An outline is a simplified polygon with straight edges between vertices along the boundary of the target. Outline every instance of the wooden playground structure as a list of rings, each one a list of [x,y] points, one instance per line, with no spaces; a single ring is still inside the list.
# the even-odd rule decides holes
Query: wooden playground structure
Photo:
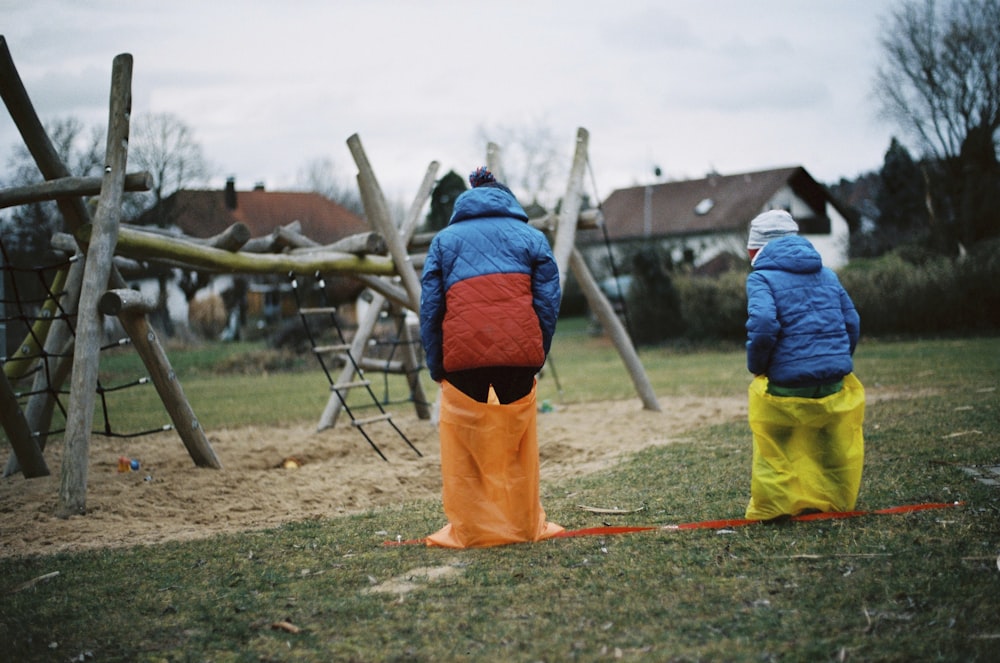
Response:
[[[121,224],[123,192],[148,190],[151,185],[148,173],[126,173],[131,109],[132,56],[124,53],[113,60],[104,173],[100,178],[73,177],[59,158],[38,117],[17,72],[5,40],[0,35],[0,94],[45,182],[0,192],[0,208],[54,199],[68,234],[53,237],[53,245],[73,257],[56,277],[60,309],[75,317],[75,325],[49,317],[56,302],[47,302],[28,336],[13,357],[7,357],[0,375],[0,415],[12,452],[5,475],[20,471],[26,479],[50,474],[42,452],[54,407],[51,387],[41,382],[70,382],[57,515],[64,518],[85,513],[89,446],[93,424],[103,316],[116,316],[143,362],[163,404],[196,467],[223,469],[148,319],[157,303],[127,287],[117,266],[125,261],[142,261],[218,273],[351,276],[365,285],[370,302],[350,342],[312,347],[325,371],[324,354],[336,356],[342,366],[335,378],[328,372],[332,392],[316,426],[320,430],[334,426],[350,389],[367,388],[365,352],[380,316],[386,311],[395,317],[419,311],[421,255],[411,253],[413,236],[437,178],[438,162],[430,163],[413,202],[402,221],[395,222],[357,134],[346,141],[358,170],[357,180],[367,219],[380,242],[369,236],[349,238],[332,246],[320,246],[288,227],[275,230],[284,240],[250,252],[249,231],[241,223],[208,240],[169,236]],[[560,212],[531,222],[550,236],[563,284],[572,270],[589,305],[618,350],[645,409],[659,411],[659,404],[628,334],[574,245],[576,228],[602,222],[591,210],[581,213],[589,134],[582,127],[577,133],[574,158]],[[420,364],[409,336],[397,371],[405,373],[419,419],[431,418],[419,379]],[[373,418],[350,420],[384,458],[363,427],[392,419],[385,411]],[[502,179],[499,145],[487,145],[487,165]],[[15,385],[33,374],[33,384],[23,408]],[[301,317],[332,315],[331,308],[301,308]],[[98,196],[93,218],[83,196]],[[51,362],[44,371],[35,370],[41,361]]]

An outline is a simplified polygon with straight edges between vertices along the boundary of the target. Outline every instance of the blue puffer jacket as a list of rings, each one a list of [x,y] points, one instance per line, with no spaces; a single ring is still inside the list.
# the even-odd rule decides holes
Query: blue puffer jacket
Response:
[[[860,320],[854,305],[833,271],[823,267],[820,255],[807,240],[799,236],[788,236],[770,242],[757,254],[753,271],[747,277],[748,316],[747,367],[754,374],[766,374],[773,384],[788,387],[807,387],[835,382],[854,370],[852,358],[860,333]]]
[[[458,196],[450,223],[433,238],[421,276],[420,328],[428,369],[433,380],[440,381],[447,372],[492,366],[541,367],[549,351],[556,324],[561,298],[558,268],[545,235],[527,223],[528,217],[514,196],[507,189],[494,186],[479,186]]]

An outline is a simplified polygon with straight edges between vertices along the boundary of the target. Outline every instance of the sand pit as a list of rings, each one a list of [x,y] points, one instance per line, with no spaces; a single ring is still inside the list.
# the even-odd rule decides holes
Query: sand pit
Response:
[[[18,475],[0,480],[0,557],[204,538],[215,534],[276,526],[283,523],[362,512],[374,507],[421,499],[440,499],[440,460],[436,427],[417,418],[410,408],[393,411],[393,419],[424,456],[419,458],[387,426],[371,432],[390,462],[382,461],[359,433],[342,419],[334,428],[317,433],[314,422],[283,428],[246,428],[209,431],[209,439],[224,468],[220,471],[196,468],[177,434],[172,431],[134,439],[109,439],[97,436],[91,440],[86,515],[63,519],[55,517],[59,487],[59,444],[51,444],[45,455],[53,476],[28,480]],[[585,474],[611,465],[620,455],[682,439],[685,433],[704,424],[746,419],[746,398],[661,398],[662,413],[643,410],[639,399],[558,406],[555,411],[538,415],[542,482]],[[140,460],[140,470],[118,473],[118,458],[123,455]],[[293,469],[279,467],[290,456],[302,463]]]

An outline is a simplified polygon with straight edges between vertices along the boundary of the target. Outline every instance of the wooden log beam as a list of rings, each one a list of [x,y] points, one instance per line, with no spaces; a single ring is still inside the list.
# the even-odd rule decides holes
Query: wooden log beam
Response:
[[[124,256],[114,256],[114,267],[124,278],[136,274],[144,275],[151,270],[149,264],[123,257]],[[76,240],[73,236],[66,233],[54,233],[50,243],[53,249],[60,251],[70,256],[74,255],[80,251],[79,246]]]
[[[401,225],[397,236],[398,244],[406,254],[406,268],[413,274],[419,288],[420,284],[413,258],[408,253],[406,247],[421,221],[423,208],[433,191],[439,164],[436,160],[429,164],[420,187]],[[419,374],[420,363],[416,348],[412,341],[410,331],[404,324],[403,339],[404,343],[402,359],[410,391],[418,417],[422,420],[430,420],[432,414],[429,401],[426,396]],[[397,303],[391,307],[398,316],[405,317],[405,304]],[[419,315],[419,295],[417,301],[417,308],[411,309]]]
[[[144,364],[166,410],[196,466],[217,469],[223,468],[187,399],[166,354],[147,320],[146,314],[157,309],[157,300],[132,289],[116,289],[105,292],[101,297],[99,307],[103,314],[117,316]]]
[[[487,167],[497,180],[505,183],[507,180],[503,169],[502,158],[502,150],[500,146],[493,142],[487,142]]]
[[[121,229],[133,230],[137,232],[153,234],[162,237],[183,239],[199,245],[206,246],[232,252],[240,250],[251,238],[251,232],[248,226],[240,221],[232,224],[216,235],[206,238],[199,238],[188,236],[182,236],[154,226],[139,226],[132,224],[121,224]]]
[[[316,243],[301,235],[301,221],[295,220],[283,226],[280,226],[267,235],[250,239],[243,248],[244,251],[252,253],[277,253],[286,248],[295,248],[297,245],[294,238],[299,237],[307,241],[304,246],[315,244]]]
[[[100,312],[106,315],[119,316],[123,314],[150,313],[157,309],[157,299],[151,295],[146,295],[135,289],[113,289],[105,292],[101,297],[98,305]]]
[[[102,177],[64,177],[35,184],[16,187],[0,190],[0,209],[14,206],[59,199],[63,197],[95,196],[99,194]],[[152,177],[148,172],[127,174],[125,181],[125,190],[131,192],[151,190],[153,184]]]
[[[86,513],[86,496],[89,444],[94,412],[95,388],[97,384],[101,327],[98,300],[108,285],[121,217],[130,123],[131,103],[132,56],[126,53],[116,56],[113,62],[105,169],[93,232],[88,243],[77,321],[76,341],[67,418],[57,516],[64,517]]]
[[[224,251],[234,252],[240,250],[251,238],[251,232],[248,226],[240,221],[231,225],[221,232],[216,235],[201,241],[204,245]]]
[[[301,225],[296,222],[299,226],[295,228],[283,226],[277,228],[274,230],[276,246],[281,249],[310,248],[320,247],[318,242],[308,237],[301,232]]]
[[[598,228],[603,222],[603,215],[598,208],[588,208],[579,212],[576,224],[576,229],[591,229]],[[545,232],[551,233],[555,231],[558,225],[560,215],[552,212],[548,212],[543,216],[529,220],[529,224]]]
[[[189,268],[212,272],[256,274],[279,274],[291,272],[306,274],[320,272],[350,275],[357,274],[395,275],[396,269],[391,259],[378,256],[361,257],[351,254],[330,252],[271,254],[261,254],[244,251],[231,252],[203,245],[181,238],[163,236],[122,226],[119,232],[117,245],[119,253],[133,259],[159,261]],[[86,244],[93,231],[92,226],[85,226],[75,234],[78,240]]]
[[[349,253],[357,255],[388,255],[388,245],[384,238],[378,233],[370,231],[348,236],[327,245],[296,248],[292,249],[291,253],[305,253],[323,251],[327,251]]]
[[[357,275],[356,278],[374,293],[383,298],[383,302],[388,301],[392,302],[404,307],[408,306],[409,302],[409,296],[400,286],[387,279],[369,275]]]

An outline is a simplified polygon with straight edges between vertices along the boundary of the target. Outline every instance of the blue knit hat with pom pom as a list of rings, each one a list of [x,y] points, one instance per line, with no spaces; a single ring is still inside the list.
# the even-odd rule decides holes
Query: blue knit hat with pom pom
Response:
[[[498,184],[493,174],[485,166],[481,166],[471,173],[469,175],[469,182],[473,188],[491,184]]]
[[[496,188],[501,190],[512,196],[515,194],[504,184],[496,180],[495,176],[485,166],[481,166],[474,171],[469,176],[469,181],[473,189],[481,187]]]

